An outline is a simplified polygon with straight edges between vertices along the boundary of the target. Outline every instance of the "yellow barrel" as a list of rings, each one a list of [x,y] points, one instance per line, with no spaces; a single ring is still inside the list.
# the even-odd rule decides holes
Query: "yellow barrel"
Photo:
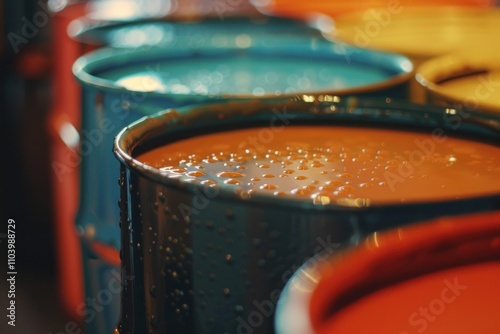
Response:
[[[401,53],[411,58],[416,66],[433,57],[466,49],[472,50],[487,47],[500,40],[500,9],[464,7],[407,7],[404,2],[391,2],[391,6],[375,8],[339,16],[334,19],[334,24],[325,28],[328,36],[360,47]],[[416,102],[425,102],[424,94],[422,89],[415,83],[413,87],[412,99]]]
[[[474,49],[450,54],[435,58],[423,63],[416,71],[416,81],[423,86],[426,92],[426,102],[446,106],[451,106],[461,110],[465,118],[469,113],[479,111],[485,112],[500,113],[500,59],[497,52],[500,48]]]

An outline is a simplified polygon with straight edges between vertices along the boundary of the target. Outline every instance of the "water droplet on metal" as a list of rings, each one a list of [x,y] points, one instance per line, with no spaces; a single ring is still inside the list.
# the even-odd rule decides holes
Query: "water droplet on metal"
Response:
[[[225,213],[227,218],[229,219],[233,219],[234,218],[234,214],[232,210],[228,209]]]
[[[153,328],[158,329],[158,319],[155,318],[155,315],[151,315],[151,318],[150,323]]]
[[[153,284],[150,290],[150,293],[153,298],[157,297],[156,296],[156,286],[154,285]]]

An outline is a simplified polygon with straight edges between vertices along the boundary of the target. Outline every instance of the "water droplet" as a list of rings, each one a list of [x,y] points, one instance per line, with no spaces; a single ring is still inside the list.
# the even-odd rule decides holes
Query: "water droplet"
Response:
[[[240,181],[236,179],[227,179],[229,180],[225,180],[224,183],[230,185],[241,185],[241,181]]]
[[[214,186],[218,184],[213,180],[204,180],[200,182],[203,185]]]
[[[330,205],[328,204],[334,203],[336,198],[331,194],[326,192],[319,192],[321,193],[314,194],[313,197],[313,203],[316,205]]]
[[[217,174],[217,176],[221,178],[239,178],[244,177],[244,174],[237,172],[222,172]]]
[[[192,177],[202,177],[207,175],[203,172],[199,171],[191,171],[193,172],[189,172],[185,175]]]
[[[153,328],[158,329],[158,321],[155,317],[155,315],[151,315],[150,323]]]
[[[271,184],[265,184],[259,187],[259,188],[263,190],[274,190],[278,188],[278,186]]]
[[[318,161],[314,161],[311,165],[311,167],[316,168],[324,167],[324,163],[323,165],[322,163]]]
[[[290,191],[290,193],[296,196],[307,196],[311,195],[314,190],[314,188],[312,189],[308,186],[302,186],[304,187],[296,188]]]
[[[344,185],[337,188],[338,189],[334,191],[334,195],[341,197],[348,197],[349,195],[353,195],[354,193],[355,188],[352,186],[348,185]]]
[[[157,297],[156,296],[156,286],[154,285],[153,284],[150,290],[150,293],[153,298]]]
[[[234,214],[232,210],[229,209],[225,211],[226,216],[228,219],[232,219],[234,218]]]

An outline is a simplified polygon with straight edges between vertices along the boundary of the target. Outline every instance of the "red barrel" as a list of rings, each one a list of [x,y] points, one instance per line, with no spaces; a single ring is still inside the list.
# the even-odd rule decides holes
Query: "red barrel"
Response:
[[[447,218],[396,229],[386,233],[375,233],[353,250],[342,253],[320,265],[318,270],[307,269],[306,265],[291,280],[282,298],[276,323],[279,334],[376,333],[412,334],[417,333],[500,333],[500,324],[497,320],[500,301],[500,210],[488,213]],[[292,315],[301,313],[306,315],[293,319]]]

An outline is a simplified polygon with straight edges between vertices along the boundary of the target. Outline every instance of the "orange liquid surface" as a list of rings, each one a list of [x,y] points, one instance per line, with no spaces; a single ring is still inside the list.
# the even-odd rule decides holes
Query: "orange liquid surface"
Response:
[[[451,333],[458,334],[481,333],[500,333],[500,324],[498,316],[500,308],[500,263],[495,262],[461,267],[438,272],[413,279],[371,294],[344,309],[328,320],[319,331],[320,334],[333,333],[345,334],[362,333],[385,334],[389,333],[400,334],[411,334],[416,333],[436,334]]]
[[[500,193],[500,148],[494,145],[449,137],[438,137],[431,134],[378,129],[325,126],[290,126],[282,128],[252,128],[205,135],[178,141],[139,155],[136,159],[159,170],[166,175],[214,187],[231,187],[243,196],[251,196],[256,193],[310,201],[319,205],[338,203],[360,206],[376,203],[404,202],[462,198]]]

